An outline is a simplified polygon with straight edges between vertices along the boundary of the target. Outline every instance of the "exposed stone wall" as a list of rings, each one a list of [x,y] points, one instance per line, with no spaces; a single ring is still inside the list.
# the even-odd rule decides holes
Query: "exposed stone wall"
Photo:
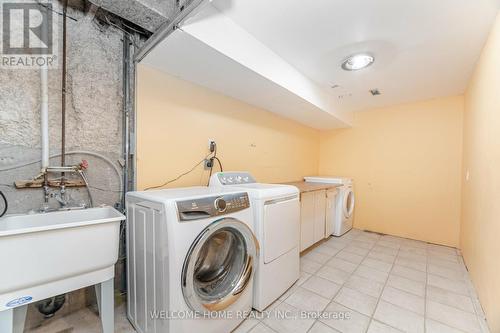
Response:
[[[69,8],[68,15],[77,19],[76,22],[68,19],[67,74],[67,123],[66,142],[67,150],[86,150],[103,154],[116,162],[121,158],[122,140],[121,128],[122,104],[122,32],[114,27],[104,27],[95,21],[90,13],[86,14]],[[40,76],[38,70],[12,69],[0,69],[0,144],[0,170],[7,167],[40,158]],[[89,177],[92,184],[109,191],[94,190],[96,204],[108,204],[112,205],[118,201],[119,193],[111,192],[119,190],[117,176],[109,165],[94,157],[83,155],[68,156],[68,164],[84,159],[90,162]],[[49,70],[49,116],[50,154],[60,153],[61,137],[61,65],[59,68]],[[22,213],[39,208],[42,202],[42,190],[15,190],[3,187],[11,203],[9,213]],[[30,179],[40,171],[40,163],[13,170],[0,172],[0,184],[12,184],[13,180]],[[78,199],[85,200],[86,190],[77,190],[72,193]],[[51,161],[58,165],[59,157]],[[33,200],[23,200],[30,195]],[[63,36],[61,28],[58,36]]]
[[[122,122],[122,32],[113,26],[103,26],[94,20],[92,13],[68,8],[68,15],[78,20],[67,19],[68,28],[67,121],[67,150],[86,150],[103,154],[116,163],[121,158],[122,142],[121,126]],[[19,163],[40,159],[40,76],[38,70],[0,69],[0,170]],[[40,172],[40,162],[26,167],[0,172],[0,188],[6,195],[9,201],[9,214],[26,212],[39,209],[43,201],[42,189],[17,190],[11,187],[14,180],[28,180]],[[76,163],[82,159],[88,160],[90,165],[88,172],[90,184],[101,189],[92,189],[95,205],[105,204],[112,205],[120,201],[119,180],[113,168],[99,158],[83,155],[72,155],[67,157],[67,164]],[[49,105],[51,154],[60,153],[61,129],[61,66],[49,71]],[[94,302],[95,298],[91,289],[70,293],[65,306],[55,316],[60,316]],[[31,327],[41,324],[42,316],[30,305],[27,327]],[[86,189],[68,190],[74,203],[84,202],[88,200]],[[62,35],[62,18],[59,16],[59,41]],[[59,164],[59,158],[54,158],[51,164]],[[57,11],[61,10],[59,3],[54,2]],[[55,208],[59,204],[51,199],[51,203]],[[63,49],[60,41],[59,54]]]

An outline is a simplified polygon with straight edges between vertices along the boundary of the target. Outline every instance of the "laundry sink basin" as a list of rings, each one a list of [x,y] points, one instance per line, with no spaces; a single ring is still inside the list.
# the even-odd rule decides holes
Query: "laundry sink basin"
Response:
[[[47,213],[18,215],[8,216],[0,219],[0,311],[16,307],[69,291],[96,284],[114,278],[114,266],[118,257],[120,221],[126,218],[112,207],[103,207],[78,210],[62,211]]]

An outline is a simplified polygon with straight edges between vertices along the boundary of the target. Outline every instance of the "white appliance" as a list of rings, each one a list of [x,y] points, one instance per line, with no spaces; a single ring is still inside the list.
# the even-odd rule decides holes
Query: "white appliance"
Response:
[[[336,205],[331,207],[335,212],[330,212],[330,216],[334,218],[328,218],[327,222],[330,223],[329,229],[334,236],[341,236],[353,228],[353,216],[355,203],[355,199],[352,179],[348,178],[334,177],[323,177],[304,177],[305,182],[314,182],[336,184],[340,186],[337,188]]]
[[[194,187],[186,188],[127,193],[128,308],[127,315],[137,331],[143,333],[188,333],[195,332],[218,333],[230,332],[244,320],[244,316],[251,311],[253,292],[253,279],[259,246],[253,232],[253,215],[248,194],[237,189]]]
[[[259,258],[254,284],[254,295],[253,306],[257,311],[262,311],[277,299],[298,280],[300,274],[299,263],[300,221],[300,214],[299,191],[296,187],[287,185],[257,183],[249,172],[220,172],[212,175],[209,187],[221,188],[222,187],[248,191],[253,208],[255,220],[254,229],[261,248],[261,254]]]

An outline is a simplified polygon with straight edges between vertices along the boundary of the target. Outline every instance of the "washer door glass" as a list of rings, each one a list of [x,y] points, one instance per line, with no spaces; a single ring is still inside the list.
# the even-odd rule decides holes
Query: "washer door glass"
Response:
[[[344,194],[343,211],[345,218],[347,218],[351,217],[352,213],[353,213],[355,201],[353,189],[347,189],[345,193]]]
[[[182,274],[182,289],[184,297],[189,307],[195,311],[220,311],[226,309],[238,299],[246,288],[250,286],[250,282],[254,269],[254,263],[258,249],[258,245],[254,235],[247,225],[233,218],[225,218],[214,222],[202,231],[196,239],[189,250],[184,263]]]

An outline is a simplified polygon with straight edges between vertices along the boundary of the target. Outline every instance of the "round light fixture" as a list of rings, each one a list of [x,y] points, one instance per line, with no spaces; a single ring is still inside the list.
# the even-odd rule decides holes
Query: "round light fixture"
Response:
[[[364,54],[356,54],[349,57],[343,61],[341,66],[343,70],[350,71],[354,71],[362,69],[367,67],[371,65],[374,61],[374,57],[368,54],[362,53]]]

